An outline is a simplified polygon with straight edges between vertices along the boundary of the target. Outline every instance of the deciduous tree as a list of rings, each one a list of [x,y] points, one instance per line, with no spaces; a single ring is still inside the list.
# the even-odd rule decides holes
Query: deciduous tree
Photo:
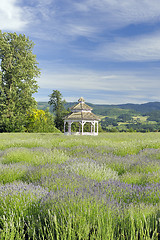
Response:
[[[3,33],[0,31],[0,87],[0,130],[1,132],[5,131],[9,132],[14,131],[22,131],[25,123],[26,112],[36,106],[36,102],[32,95],[33,93],[37,92],[38,87],[36,79],[40,74],[40,70],[37,65],[36,57],[32,52],[34,44],[31,40],[24,35],[18,35],[15,33]]]
[[[26,125],[25,127],[27,132],[60,132],[55,126],[54,124],[54,120],[53,116],[49,111],[49,109],[43,110],[33,109],[27,113],[26,121]]]

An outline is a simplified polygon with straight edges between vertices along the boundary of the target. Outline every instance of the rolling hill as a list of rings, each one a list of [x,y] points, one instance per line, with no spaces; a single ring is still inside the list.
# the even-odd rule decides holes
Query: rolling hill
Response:
[[[93,108],[93,113],[104,116],[112,115],[117,115],[122,114],[127,112],[134,113],[138,113],[144,115],[149,115],[151,112],[156,111],[160,111],[160,102],[147,102],[149,103],[139,104],[135,104],[127,103],[129,104],[111,105],[103,105],[97,104],[85,103],[87,104]],[[52,109],[47,102],[38,102],[38,109],[40,109],[45,110],[48,106],[51,112],[52,110]],[[77,103],[75,102],[68,102],[65,104],[65,108],[67,109]]]
[[[106,131],[136,131],[145,132],[150,131],[154,132],[155,131],[160,131],[160,102],[147,102],[149,103],[139,104],[135,104],[127,103],[129,104],[109,105],[103,105],[87,103],[87,104],[93,108],[92,112],[100,117],[101,119],[100,123],[103,130]],[[47,102],[38,102],[38,109],[40,109],[44,110],[48,107],[51,113],[53,108],[49,106]],[[66,110],[76,104],[78,103],[76,102],[68,102],[65,105]]]

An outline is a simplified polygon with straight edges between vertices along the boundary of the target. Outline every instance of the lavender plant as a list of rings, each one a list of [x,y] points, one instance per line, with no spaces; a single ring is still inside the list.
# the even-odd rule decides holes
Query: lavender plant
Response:
[[[0,233],[0,239],[8,240],[13,239],[39,240],[44,239],[65,240],[90,240],[96,239],[113,240],[117,239],[122,240],[160,240],[160,234],[160,142],[159,133],[148,133],[144,134],[138,133],[116,133],[110,134],[101,134],[97,137],[85,136],[64,136],[60,134],[1,134],[0,139]]]

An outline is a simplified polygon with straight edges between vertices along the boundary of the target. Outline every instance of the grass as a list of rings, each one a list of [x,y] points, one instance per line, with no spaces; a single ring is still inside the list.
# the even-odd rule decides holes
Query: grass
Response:
[[[67,160],[69,158],[63,153],[65,152],[56,149],[52,150],[46,149],[41,148],[37,150],[35,149],[20,148],[16,149],[12,148],[14,149],[10,149],[6,154],[5,153],[1,161],[3,165],[4,164],[23,163],[24,163],[35,166],[55,163],[59,164]]]
[[[93,239],[122,240],[160,240],[160,133],[105,133],[95,137],[91,136],[65,136],[62,134],[40,134],[16,133],[6,134],[0,134],[0,240],[7,240],[14,239],[19,240],[23,239],[38,240],[44,239],[67,240],[89,240]]]

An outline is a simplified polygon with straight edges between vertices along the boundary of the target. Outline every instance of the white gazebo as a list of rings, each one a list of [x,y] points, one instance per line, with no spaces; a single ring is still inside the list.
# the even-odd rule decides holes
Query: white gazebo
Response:
[[[78,104],[74,105],[76,106],[71,107],[71,113],[64,118],[64,134],[67,135],[75,134],[78,135],[98,135],[98,123],[99,119],[96,115],[91,112],[92,110],[92,108],[86,104],[82,96],[78,101]],[[73,133],[72,134],[71,126],[73,122],[78,122],[79,124],[79,132]],[[85,132],[84,130],[84,126],[86,123],[90,123],[91,128],[90,126],[91,131],[89,132]],[[66,133],[66,124],[68,124],[68,130]]]

